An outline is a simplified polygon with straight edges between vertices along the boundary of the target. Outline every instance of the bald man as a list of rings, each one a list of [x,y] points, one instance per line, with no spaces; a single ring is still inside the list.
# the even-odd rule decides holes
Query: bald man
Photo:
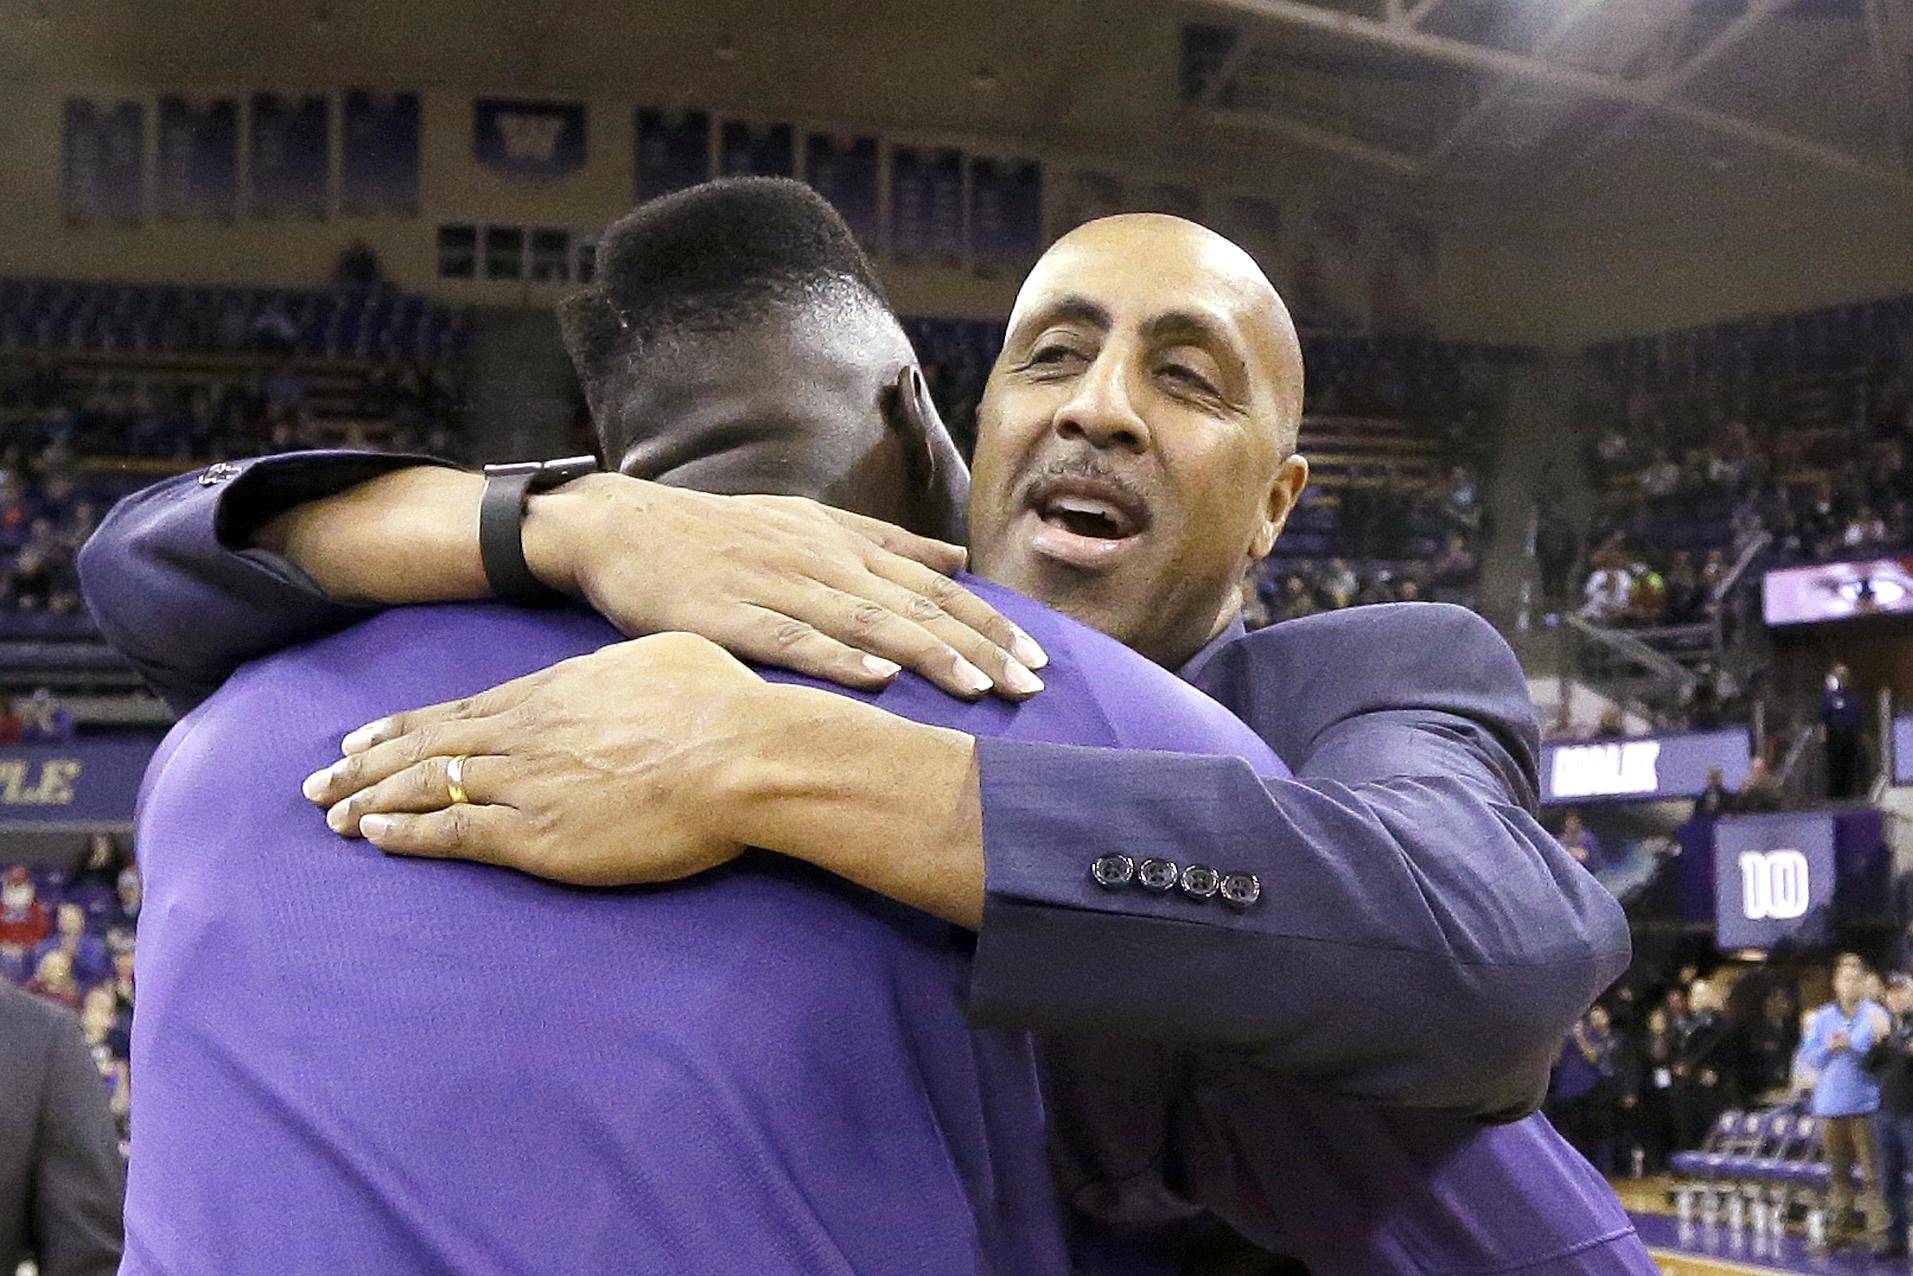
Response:
[[[1562,1034],[1628,956],[1620,909],[1534,822],[1536,733],[1521,671],[1503,642],[1473,614],[1436,604],[1366,608],[1244,633],[1239,581],[1274,542],[1308,475],[1295,449],[1301,359],[1282,303],[1246,254],[1211,232],[1171,217],[1121,217],[1084,226],[1055,245],[1025,283],[981,407],[971,515],[979,572],[1036,594],[1193,680],[1257,730],[1297,777],[1264,781],[1237,764],[1181,755],[996,742],[896,721],[862,703],[794,717],[772,697],[727,690],[720,708],[634,740],[598,688],[645,672],[642,652],[617,648],[477,698],[369,724],[307,794],[388,851],[484,859],[575,882],[654,881],[686,858],[753,844],[804,860],[900,901],[979,929],[969,1014],[1046,1033],[1060,1186],[1087,1225],[1084,1262],[1131,1263],[1157,1239],[1172,1271],[1179,1225],[1209,1212],[1319,1271],[1651,1272],[1611,1194],[1538,1118],[1486,1130],[1469,1119],[1531,1112]],[[688,506],[632,469],[531,500],[522,534],[532,568],[550,585],[579,592],[627,631],[652,628],[667,597],[684,623],[811,672],[856,681],[842,647],[866,649],[968,692],[1019,691],[998,642],[981,650],[947,623],[968,602],[944,589],[854,591],[871,550],[832,542],[745,580],[738,548],[765,514],[746,497]],[[300,474],[243,512],[186,487],[112,548],[155,581],[185,572],[198,590],[225,581],[222,635],[181,633],[168,658],[213,677],[240,653],[363,614],[325,597],[328,560],[404,580],[408,599],[435,565],[470,564],[475,490],[468,475],[409,472],[356,486],[379,461],[312,458],[258,464]],[[448,755],[505,758],[483,804],[450,804]],[[276,603],[256,598],[263,565]]]

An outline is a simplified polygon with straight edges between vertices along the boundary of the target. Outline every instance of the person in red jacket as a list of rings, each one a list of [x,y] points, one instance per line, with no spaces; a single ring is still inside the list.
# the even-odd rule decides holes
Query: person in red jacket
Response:
[[[37,899],[35,885],[25,868],[16,866],[7,870],[0,882],[0,955],[17,960],[48,938],[52,931],[52,919],[46,905]]]

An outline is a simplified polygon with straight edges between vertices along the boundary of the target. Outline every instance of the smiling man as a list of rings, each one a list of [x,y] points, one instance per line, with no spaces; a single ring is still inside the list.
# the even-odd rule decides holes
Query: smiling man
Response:
[[[385,718],[350,736],[348,758],[308,781],[308,796],[388,850],[484,859],[575,882],[651,882],[761,846],[979,931],[966,991],[971,1019],[1043,1032],[1057,1177],[1083,1229],[1080,1252],[1123,1262],[1205,1211],[1322,1272],[1651,1272],[1606,1186],[1537,1117],[1487,1129],[1470,1118],[1531,1112],[1563,1031],[1627,959],[1620,909],[1535,823],[1533,714],[1513,655],[1477,617],[1441,605],[1367,608],[1244,634],[1238,588],[1244,567],[1269,550],[1307,474],[1293,447],[1301,396],[1299,353],[1282,303],[1246,254],[1211,232],[1170,217],[1123,217],[1090,224],[1059,241],[1025,283],[981,409],[972,519],[977,567],[1048,598],[1210,690],[1285,758],[1294,780],[1196,756],[978,738],[899,721],[840,699],[796,713],[770,689],[711,683],[713,709],[635,728],[612,687],[662,677],[688,703],[700,686],[627,645],[449,704]],[[473,588],[475,478],[411,470],[367,483],[338,458],[293,459],[248,469],[250,505],[184,484],[126,507],[95,542],[89,588],[104,625],[176,687],[214,680],[241,655],[362,614],[325,594],[389,601]],[[596,477],[529,501],[523,552],[546,585],[580,593],[627,629],[653,628],[666,599],[696,599],[693,629],[775,590],[782,611],[742,627],[746,643],[786,639],[792,664],[831,661],[847,681],[875,675],[837,650],[861,645],[964,691],[1017,690],[1011,633],[922,641],[909,627],[946,626],[966,596],[927,585],[844,612],[817,579],[867,562],[868,547],[822,541],[806,556],[736,550],[737,507],[707,498],[694,511],[631,477]],[[177,579],[219,626],[153,625],[148,606]],[[306,475],[258,502],[273,467]],[[317,589],[261,547],[314,575]]]

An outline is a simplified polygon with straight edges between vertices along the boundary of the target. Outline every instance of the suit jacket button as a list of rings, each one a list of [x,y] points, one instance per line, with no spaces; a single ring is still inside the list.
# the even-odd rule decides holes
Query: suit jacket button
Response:
[[[1258,903],[1261,896],[1261,887],[1257,875],[1237,872],[1222,877],[1219,886],[1220,893],[1225,902],[1239,909],[1246,909]]]
[[[1183,894],[1198,900],[1206,900],[1216,895],[1220,886],[1220,875],[1214,868],[1204,865],[1192,864],[1182,870],[1179,886]]]
[[[1173,888],[1179,879],[1179,866],[1173,861],[1163,859],[1151,858],[1143,861],[1138,868],[1138,880],[1145,889],[1160,892],[1165,892]]]
[[[1132,858],[1120,853],[1108,853],[1093,862],[1091,869],[1092,876],[1099,886],[1109,890],[1119,889],[1128,884],[1135,876],[1135,864]]]

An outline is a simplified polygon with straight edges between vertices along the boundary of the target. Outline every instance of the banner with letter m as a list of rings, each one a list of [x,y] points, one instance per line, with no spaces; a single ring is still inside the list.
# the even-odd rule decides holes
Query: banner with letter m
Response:
[[[492,99],[478,99],[474,104],[474,157],[482,167],[520,179],[551,180],[567,176],[583,166],[586,156],[586,107],[581,103]]]

